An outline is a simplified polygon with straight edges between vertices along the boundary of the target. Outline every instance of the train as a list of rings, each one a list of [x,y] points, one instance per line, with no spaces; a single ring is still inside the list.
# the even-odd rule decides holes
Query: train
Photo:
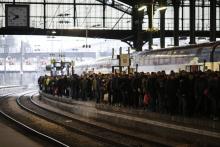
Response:
[[[74,72],[79,75],[83,74],[84,73],[100,73],[107,74],[112,72],[112,66],[117,65],[118,65],[118,61],[117,60],[113,60],[112,57],[108,56],[106,57],[100,58],[96,60],[93,62],[89,61],[91,62],[84,62],[75,66],[74,68]]]
[[[167,74],[171,71],[178,72],[182,70],[185,70],[189,72],[193,72],[201,70],[202,71],[208,70],[219,71],[220,69],[220,40],[215,42],[211,42],[198,44],[175,47],[153,50],[147,50],[139,52],[135,52],[130,55],[131,63],[131,71],[144,72],[150,72],[165,71]],[[99,59],[92,63],[86,63],[76,66],[75,70],[77,74],[81,74],[83,70],[85,72],[100,73],[112,73],[112,66],[116,67],[119,63],[117,59],[112,59],[112,57],[104,57],[106,58]],[[127,66],[126,68],[121,68],[127,70]],[[213,53],[213,58],[211,57]]]
[[[183,46],[179,47],[175,47],[163,49],[148,51],[144,51],[136,54],[133,61],[133,64],[138,65],[138,71],[141,72],[151,72],[151,71],[155,72],[163,70],[167,72],[167,73],[171,71],[172,70],[176,72],[180,71],[181,70],[192,71],[205,70],[209,70],[219,71],[220,59],[220,41],[216,42],[212,42],[199,44]],[[213,62],[210,62],[211,59],[211,55],[214,47],[216,47],[215,49]]]

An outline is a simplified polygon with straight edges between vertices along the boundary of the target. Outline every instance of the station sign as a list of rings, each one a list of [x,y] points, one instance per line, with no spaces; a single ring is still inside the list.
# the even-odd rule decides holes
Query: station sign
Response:
[[[129,66],[129,55],[127,54],[121,54],[120,56],[120,60],[121,66]]]

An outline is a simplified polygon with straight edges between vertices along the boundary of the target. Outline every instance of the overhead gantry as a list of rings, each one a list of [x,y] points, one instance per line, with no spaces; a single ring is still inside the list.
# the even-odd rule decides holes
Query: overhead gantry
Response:
[[[196,37],[209,37],[209,41],[214,41],[218,38],[220,38],[220,17],[219,19],[220,14],[219,10],[220,2],[219,0],[155,0],[97,0],[92,3],[81,3],[76,0],[70,3],[66,2],[61,3],[51,2],[44,0],[41,2],[37,1],[27,2],[21,0],[19,1],[13,0],[13,2],[3,1],[0,2],[3,9],[6,4],[23,5],[31,5],[30,12],[34,5],[38,6],[43,13],[38,16],[30,15],[32,21],[36,16],[36,21],[39,17],[40,21],[38,23],[44,27],[35,26],[31,26],[27,28],[8,28],[4,25],[5,17],[4,11],[1,12],[2,16],[0,18],[2,25],[0,25],[0,34],[17,35],[50,35],[63,36],[86,37],[98,38],[117,39],[121,40],[129,44],[133,48],[139,51],[142,50],[143,45],[148,42],[149,46],[149,49],[152,49],[153,42],[153,38],[160,38],[160,47],[165,48],[165,37],[174,37],[174,42],[173,46],[179,46],[179,38],[183,36],[189,36],[191,45],[196,43]],[[102,10],[102,14],[99,19],[102,20],[98,27],[94,29],[90,26],[96,26],[91,23],[89,28],[87,22],[84,26],[77,25],[77,21],[82,20],[87,20],[89,15],[81,16],[77,13],[83,5],[87,9],[87,7],[98,6]],[[49,16],[49,11],[52,6],[57,6],[59,11],[58,7],[64,7],[71,6],[70,9],[73,9],[72,14],[68,13],[63,14],[62,17],[54,12],[54,16]],[[116,10],[120,13],[116,21],[112,16],[108,16],[108,12],[109,8]],[[72,22],[72,28],[65,27],[67,22]],[[167,10],[156,11],[159,7],[167,7]],[[210,10],[210,15],[206,17],[205,13],[208,7]],[[146,6],[145,11],[137,11],[142,6]],[[129,26],[126,28],[114,27],[119,25],[125,25]],[[91,15],[89,18],[90,19],[95,21],[96,17]],[[56,24],[55,21],[61,22],[64,24]],[[110,19],[114,23],[108,24]],[[155,13],[159,13],[159,15],[155,17]],[[169,12],[173,10],[173,15]],[[124,19],[125,14],[128,18]],[[67,11],[65,8],[62,11]]]

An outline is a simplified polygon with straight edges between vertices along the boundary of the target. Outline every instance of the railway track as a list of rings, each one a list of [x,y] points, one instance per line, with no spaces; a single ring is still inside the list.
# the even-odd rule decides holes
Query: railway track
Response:
[[[21,128],[27,132],[32,135],[37,135],[38,137],[55,146],[68,147],[69,147],[69,146],[61,142],[56,139],[55,140],[52,136],[51,138],[50,136],[40,132],[34,129],[29,126],[25,125],[25,124],[18,120],[13,116],[12,116],[8,113],[6,112],[2,109],[0,109],[0,115],[1,115],[8,120],[14,123],[17,127]],[[0,98],[1,101],[5,101],[3,100],[6,99],[12,95],[16,94],[14,93],[7,93],[9,94],[2,95]],[[27,93],[29,93],[28,91]]]
[[[102,126],[95,125],[90,122],[82,121],[60,113],[49,110],[43,107],[38,104],[31,98],[35,95],[37,91],[28,91],[19,94],[21,96],[13,97],[8,94],[4,98],[0,99],[0,113],[4,116],[32,134],[34,134],[56,146],[107,146],[136,147],[141,147],[168,146],[174,146],[176,145],[171,145],[164,143],[154,141],[147,138],[140,138],[132,134],[125,134],[118,131],[113,130],[105,128]]]
[[[94,140],[69,130],[62,126],[52,122],[47,119],[43,118],[24,109],[17,105],[16,99],[19,99],[26,96],[30,94],[30,92],[25,92],[27,93],[20,94],[20,96],[16,98],[17,97],[8,96],[1,99],[0,106],[1,115],[2,115],[15,123],[20,127],[21,127],[26,130],[31,134],[33,134],[37,135],[41,138],[53,144],[52,146],[60,146],[64,147],[71,146],[77,147],[86,146],[96,146],[94,147],[110,146],[109,144],[101,142],[94,141]]]
[[[17,99],[17,103],[24,109],[34,114],[47,120],[62,126],[71,131],[81,135],[86,136],[100,142],[103,142],[110,145],[111,146],[122,146],[126,147],[133,146],[162,146],[167,146],[167,145],[141,138],[138,138],[134,136],[120,133],[110,130],[106,129],[102,127],[93,125],[89,123],[71,118],[55,112],[49,111],[48,110],[41,107],[32,102],[31,97],[23,96],[24,97],[20,97]]]

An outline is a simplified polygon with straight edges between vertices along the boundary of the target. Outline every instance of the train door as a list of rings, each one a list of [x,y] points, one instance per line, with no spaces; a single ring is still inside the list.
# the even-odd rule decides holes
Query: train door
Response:
[[[201,66],[203,65],[187,65],[186,67],[186,71],[189,72],[196,72],[201,70]]]

